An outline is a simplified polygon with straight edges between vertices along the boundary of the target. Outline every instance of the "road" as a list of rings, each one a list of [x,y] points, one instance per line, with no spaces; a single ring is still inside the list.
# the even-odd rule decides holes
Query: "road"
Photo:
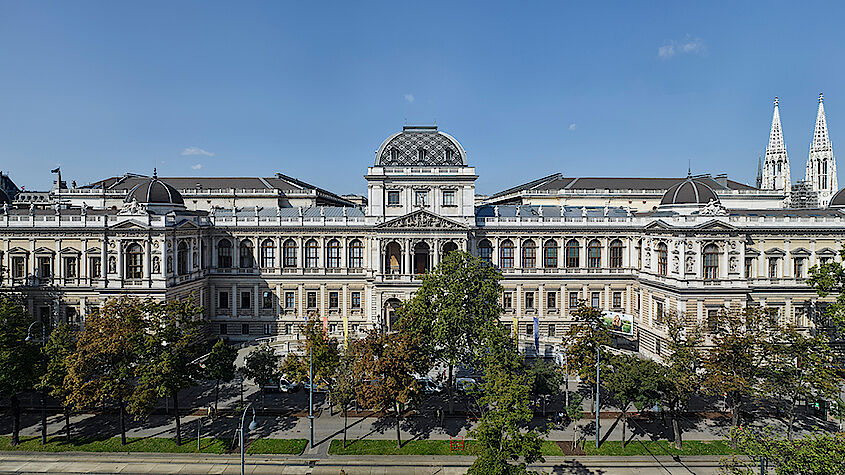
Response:
[[[62,453],[42,454],[0,452],[0,473],[128,474],[133,473],[156,474],[206,474],[210,473],[231,474],[240,473],[239,458],[235,456],[139,454],[96,454]],[[255,474],[367,475],[376,474],[426,475],[433,474],[444,475],[463,474],[472,462],[473,457],[451,456],[409,456],[397,457],[375,456],[292,457],[274,456],[247,456],[246,473]],[[676,461],[669,457],[580,457],[576,460],[565,457],[548,457],[546,462],[530,466],[532,470],[550,474],[643,475],[648,474],[679,475],[709,475],[718,473],[719,457],[688,457]]]

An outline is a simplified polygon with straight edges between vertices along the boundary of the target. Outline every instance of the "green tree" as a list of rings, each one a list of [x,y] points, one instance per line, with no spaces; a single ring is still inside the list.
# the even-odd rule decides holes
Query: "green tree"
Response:
[[[484,345],[480,350],[477,358],[483,366],[484,379],[480,386],[479,403],[482,413],[477,425],[471,432],[480,447],[480,453],[467,473],[475,475],[488,474],[527,474],[526,465],[538,460],[542,461],[541,448],[543,433],[527,428],[533,416],[530,406],[530,392],[532,384],[532,377],[516,347],[513,339],[504,328],[498,326],[489,332]],[[522,458],[521,462],[515,465],[509,462]]]
[[[17,445],[19,441],[20,423],[20,404],[18,393],[32,386],[37,377],[38,367],[38,346],[26,343],[27,330],[32,321],[19,299],[9,295],[0,295],[0,396],[6,397],[10,399],[13,416],[13,424],[11,445]]]
[[[425,350],[432,360],[447,365],[448,409],[451,414],[454,408],[454,369],[457,364],[471,364],[474,350],[479,346],[487,329],[497,323],[501,310],[499,299],[502,289],[499,282],[502,276],[498,269],[486,262],[465,252],[453,251],[448,254],[433,271],[422,276],[422,284],[413,297],[404,303],[397,311],[400,318],[399,327],[420,336]]]
[[[244,360],[244,365],[240,370],[245,377],[253,379],[259,387],[268,385],[275,380],[280,378],[279,366],[281,359],[270,346],[268,343],[264,342],[247,354]],[[262,398],[264,394],[264,390],[262,388]]]
[[[202,374],[197,358],[201,355],[204,342],[201,326],[202,308],[193,305],[188,299],[159,302],[150,300],[143,304],[146,328],[142,340],[140,364],[136,368],[137,386],[130,400],[130,411],[138,416],[145,416],[151,413],[160,397],[172,397],[176,426],[176,443],[181,446],[181,430],[178,395],[180,390],[193,386]]]
[[[796,405],[798,400],[807,400],[833,397],[838,393],[841,370],[833,351],[827,344],[827,338],[819,334],[811,335],[804,334],[792,325],[781,325],[774,336],[774,340],[768,346],[766,353],[768,355],[762,369],[762,392],[769,397],[786,400],[788,417],[787,436],[788,440],[792,440]]]
[[[323,383],[328,387],[331,393],[334,377],[341,358],[339,341],[335,338],[328,336],[317,318],[310,318],[302,330],[305,336],[304,340],[300,340],[300,348],[301,355],[290,352],[282,363],[281,370],[287,378],[293,381],[308,381],[309,377],[311,352],[313,352],[314,381]]]
[[[659,382],[659,391],[663,405],[667,408],[670,416],[675,448],[682,449],[682,432],[679,420],[680,414],[687,405],[691,397],[701,389],[701,378],[697,371],[701,366],[701,353],[699,349],[703,339],[702,327],[698,325],[688,325],[682,314],[670,313],[665,316],[663,321],[666,326],[666,332],[668,343],[668,354],[663,357],[663,366],[662,377]]]
[[[418,384],[413,375],[428,367],[427,354],[421,350],[420,336],[403,331],[389,333],[376,331],[368,334],[366,338],[356,341],[350,347],[355,357],[354,370],[363,381],[357,388],[357,397],[360,402],[369,407],[381,409],[386,413],[393,409],[396,415],[396,428],[397,446],[401,447],[400,421],[401,417],[401,406],[409,402],[413,394],[418,391]]]
[[[65,388],[68,402],[76,409],[88,408],[103,404],[114,403],[118,405],[121,437],[121,443],[126,445],[126,431],[125,418],[127,401],[133,394],[136,382],[135,369],[139,363],[140,354],[146,329],[144,321],[145,314],[142,302],[135,298],[122,297],[107,300],[99,311],[88,316],[84,329],[79,335],[76,351],[68,358],[68,374],[65,380]]]
[[[36,389],[46,389],[50,395],[59,400],[63,407],[67,440],[70,441],[71,436],[70,415],[70,407],[68,403],[69,394],[64,383],[68,373],[68,362],[72,354],[76,351],[78,331],[70,324],[60,324],[51,333],[43,350],[47,363],[46,371],[36,385]]]
[[[568,404],[565,408],[566,417],[574,424],[572,447],[573,451],[576,448],[579,431],[579,424],[584,415],[583,408],[583,396],[582,396],[576,392],[571,395]]]
[[[584,382],[590,383],[593,387],[592,394],[595,394],[596,374],[596,359],[598,354],[602,365],[606,365],[609,360],[610,354],[605,348],[612,344],[612,337],[603,322],[601,310],[587,306],[582,301],[576,309],[571,312],[574,321],[564,334],[563,341],[570,368],[576,372]],[[591,402],[595,407],[595,397]],[[596,412],[601,409],[596,407]]]
[[[564,376],[559,366],[547,361],[537,360],[534,365],[530,367],[530,374],[532,381],[532,393],[543,398],[547,396],[552,396],[560,392],[560,387],[564,380]],[[543,412],[545,416],[545,400],[543,406]]]
[[[704,388],[714,395],[726,395],[728,404],[732,413],[732,427],[737,427],[743,402],[749,397],[759,393],[763,366],[766,356],[765,351],[773,330],[777,327],[776,315],[771,309],[749,307],[740,312],[722,312],[716,320],[713,335],[713,346],[705,356],[703,362],[705,373],[703,384]]]
[[[748,458],[742,459],[735,456],[722,461],[722,473],[741,475],[753,475],[759,472],[758,468],[762,459],[766,465],[774,468],[775,473],[779,475],[845,475],[845,435],[841,433],[836,434],[818,433],[796,440],[786,440],[772,437],[769,432],[759,433],[739,428],[733,428],[729,437],[739,453]]]
[[[644,407],[651,407],[660,400],[659,388],[663,372],[659,364],[651,360],[646,360],[630,355],[616,355],[611,358],[608,370],[602,376],[604,385],[614,396],[619,403],[623,417],[622,443],[623,449],[627,443],[626,434],[628,414],[628,409],[632,403],[639,411]]]
[[[347,442],[348,412],[351,403],[355,401],[357,389],[361,379],[356,371],[353,352],[349,352],[341,357],[337,366],[334,378],[334,383],[332,391],[332,403],[336,405],[341,410],[344,419],[343,440],[343,446],[345,449]]]
[[[219,388],[221,382],[230,382],[235,376],[236,372],[235,361],[237,357],[237,349],[226,344],[222,339],[219,339],[213,346],[207,358],[203,363],[205,377],[215,380],[215,393],[214,412],[216,416],[218,410]]]
[[[832,294],[835,295],[835,302],[828,305],[822,319],[817,319],[815,323],[818,328],[826,330],[829,337],[835,338],[845,325],[845,277],[845,268],[842,261],[831,260],[827,263],[814,266],[809,269],[808,285],[815,290],[820,297],[824,298]],[[839,252],[841,258],[845,261],[845,244]]]

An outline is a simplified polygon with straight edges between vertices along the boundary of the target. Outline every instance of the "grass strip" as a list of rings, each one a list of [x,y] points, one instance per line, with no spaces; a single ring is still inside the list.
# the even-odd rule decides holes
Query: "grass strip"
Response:
[[[396,440],[372,439],[350,440],[344,449],[342,439],[333,439],[329,448],[329,454],[336,455],[478,455],[479,446],[475,440],[466,440],[462,449],[448,440],[414,440],[403,442],[402,447],[397,447]],[[541,447],[542,455],[563,455],[561,448],[553,441],[544,441]]]
[[[729,442],[721,440],[697,441],[699,440],[684,441],[682,450],[677,450],[671,442],[663,440],[654,441],[648,440],[635,440],[628,443],[623,450],[621,441],[604,441],[597,450],[594,444],[587,442],[582,442],[581,448],[589,455],[628,456],[652,455],[656,456],[675,455],[684,455],[688,456],[699,455],[730,455],[736,453],[730,446]]]
[[[64,437],[56,437],[48,438],[47,444],[42,445],[39,437],[21,437],[19,445],[11,446],[11,436],[0,436],[0,451],[64,452],[70,451],[89,452],[147,452],[170,453],[198,453],[196,438],[182,438],[182,445],[177,446],[173,438],[127,438],[127,445],[122,445],[119,437],[102,439],[92,438],[72,438],[69,443]],[[228,442],[218,438],[201,438],[201,453],[221,454],[226,452]]]
[[[246,453],[255,454],[287,454],[298,455],[303,452],[307,445],[307,439],[258,439],[251,442]]]

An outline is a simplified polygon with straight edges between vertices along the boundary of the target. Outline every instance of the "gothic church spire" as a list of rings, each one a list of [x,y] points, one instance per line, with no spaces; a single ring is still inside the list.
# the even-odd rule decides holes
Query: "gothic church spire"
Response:
[[[784,141],[779,112],[779,100],[775,96],[773,114],[769,140],[765,155],[762,176],[762,189],[771,190],[777,190],[788,194],[791,189],[791,183],[789,161]]]
[[[832,144],[829,137],[823,101],[823,96],[820,92],[816,122],[807,163],[805,180],[809,183],[813,191],[817,192],[820,206],[826,206],[832,195],[838,191],[838,183],[835,158],[833,152]]]

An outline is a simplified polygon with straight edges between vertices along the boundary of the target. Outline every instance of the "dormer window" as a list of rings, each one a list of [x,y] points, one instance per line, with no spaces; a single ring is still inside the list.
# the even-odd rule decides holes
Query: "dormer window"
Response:
[[[421,164],[425,162],[427,154],[427,153],[426,149],[421,148],[417,150],[417,158],[419,163]]]
[[[395,161],[397,161],[399,157],[399,152],[396,148],[392,148],[390,151],[391,160],[395,163]]]
[[[445,151],[445,157],[446,163],[451,163],[453,158],[453,150],[448,148]]]

